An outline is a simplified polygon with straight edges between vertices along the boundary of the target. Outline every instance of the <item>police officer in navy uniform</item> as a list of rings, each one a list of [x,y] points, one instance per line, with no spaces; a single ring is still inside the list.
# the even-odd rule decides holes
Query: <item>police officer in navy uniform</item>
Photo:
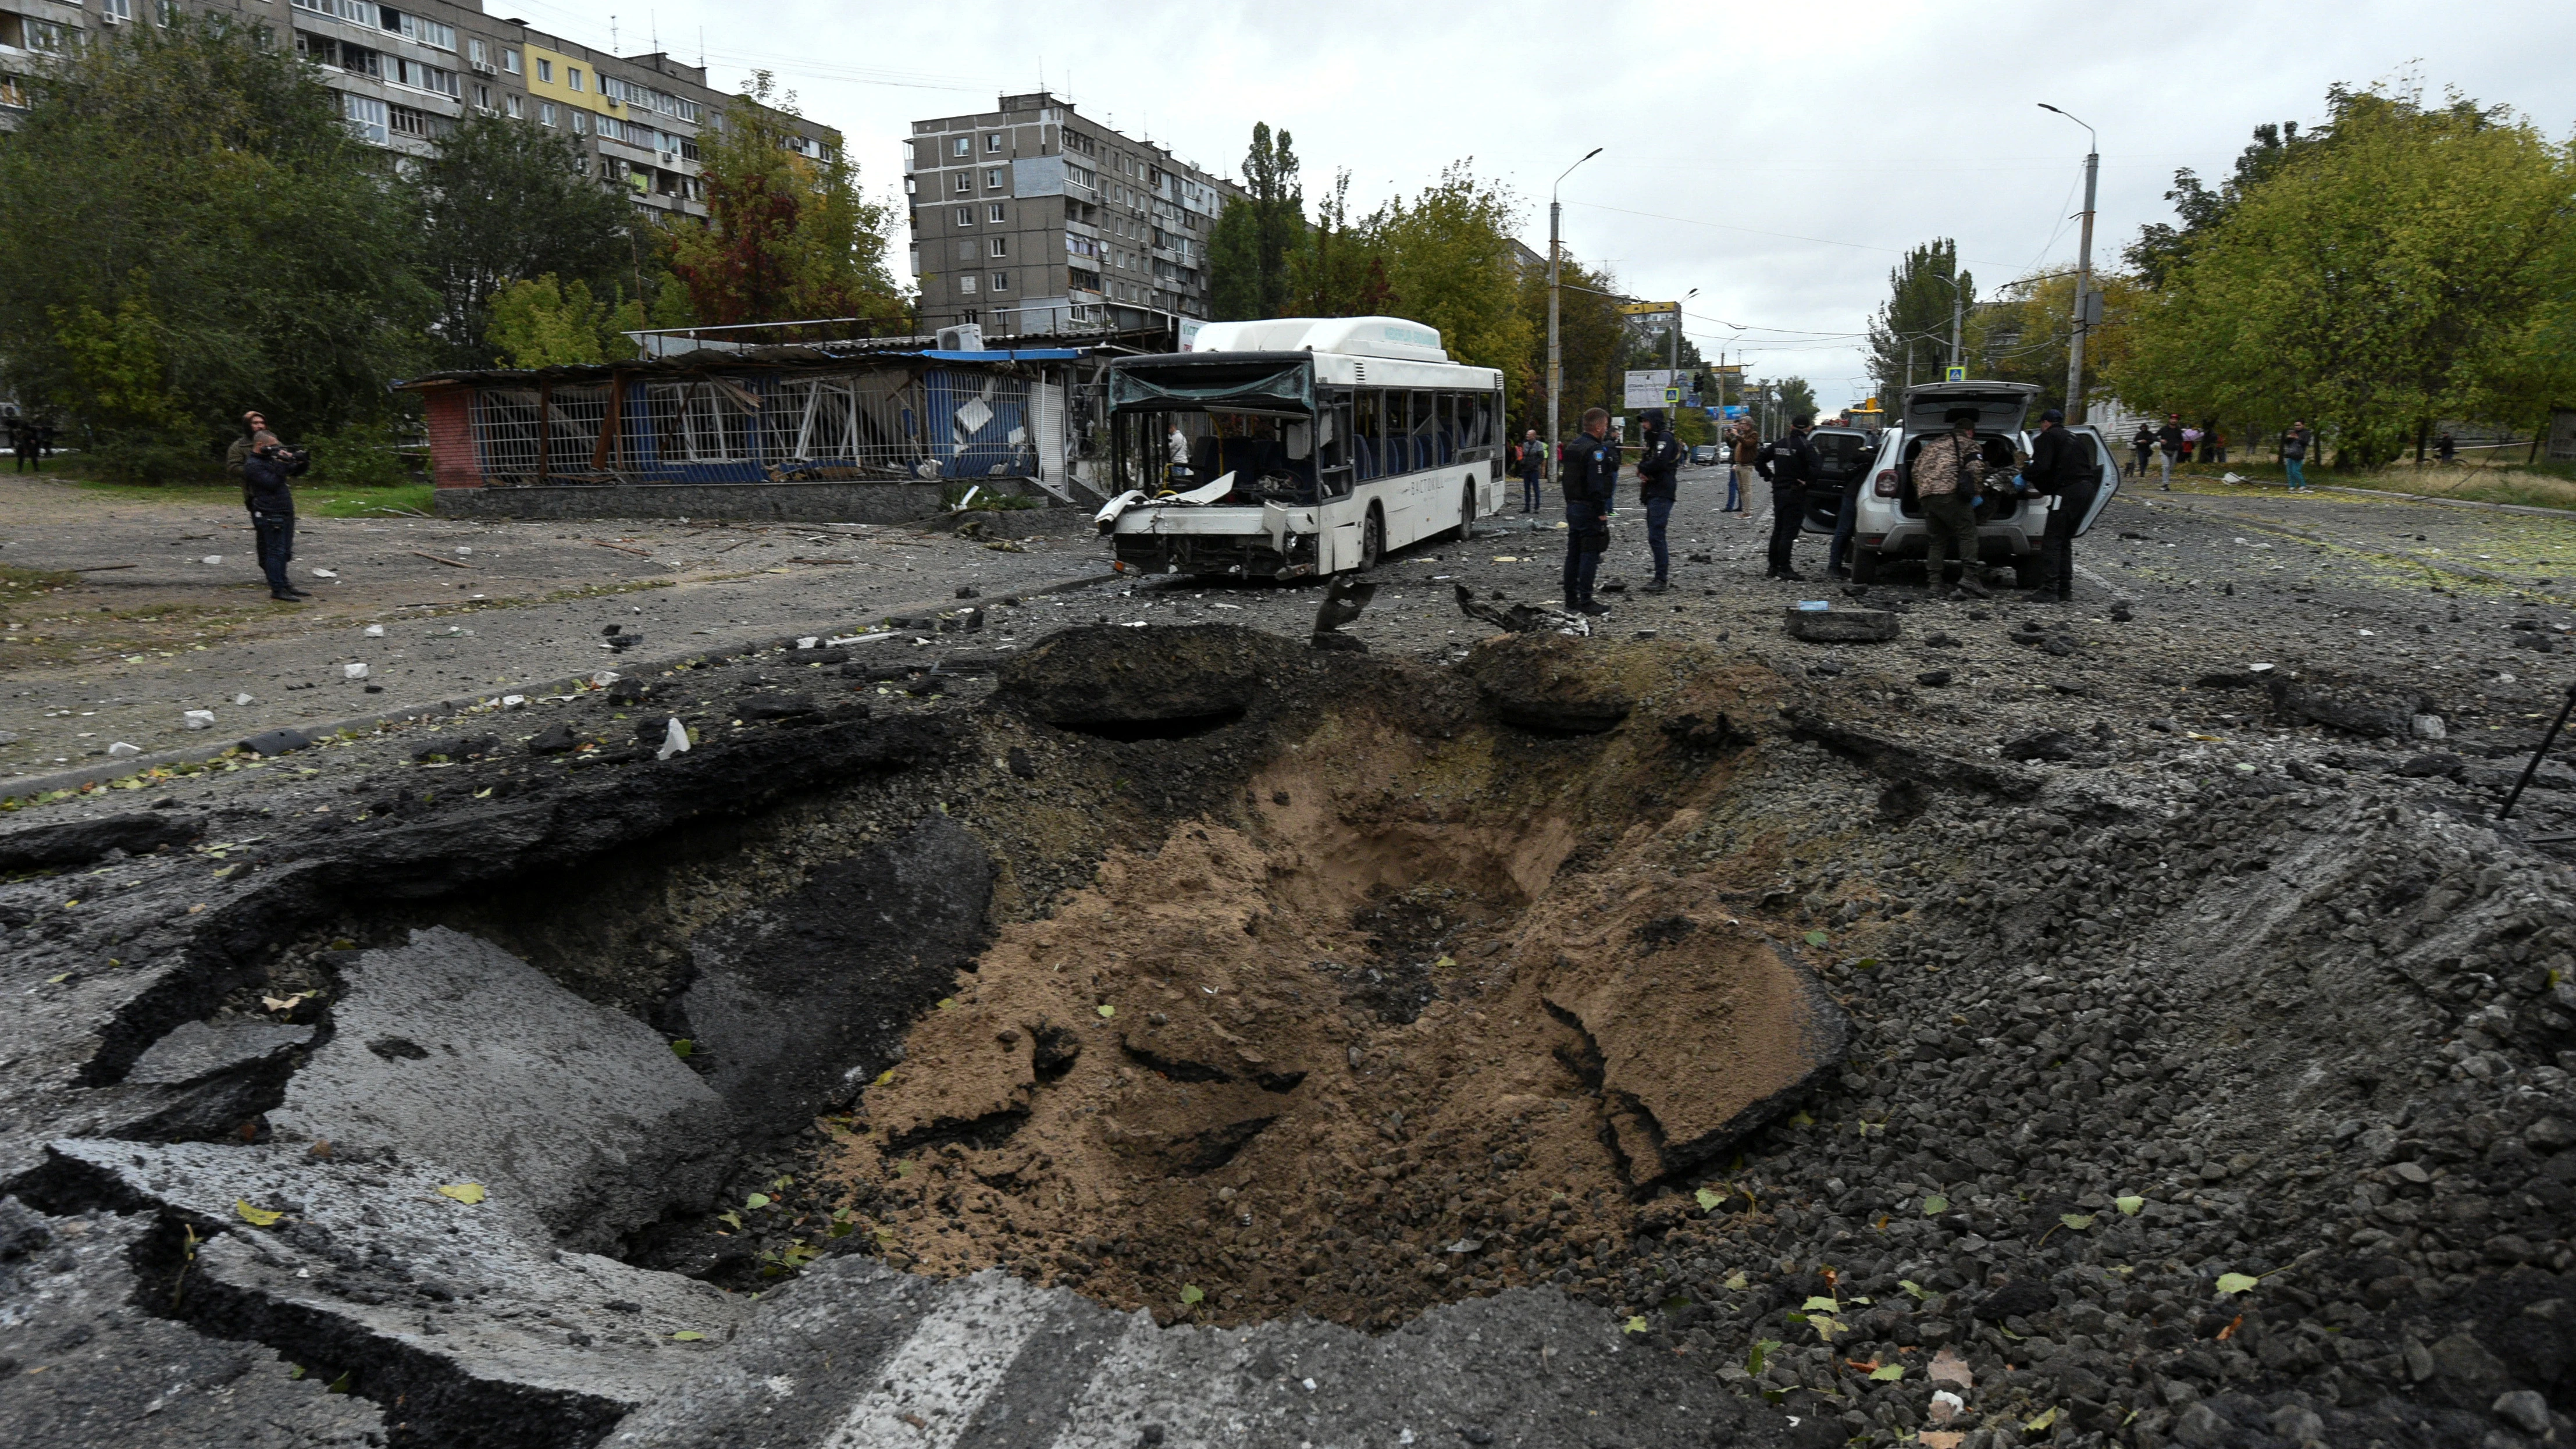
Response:
[[[2031,457],[2020,475],[2029,489],[2053,497],[2037,562],[2039,579],[2032,598],[2041,602],[2065,602],[2072,598],[2072,538],[2097,496],[2101,474],[2088,445],[2065,429],[2063,411],[2052,407],[2041,414],[2040,431],[2034,436]]]
[[[1669,591],[1669,556],[1666,534],[1667,522],[1677,496],[1677,473],[1686,455],[1659,408],[1643,412],[1644,448],[1637,462],[1640,501],[1646,516],[1648,541],[1654,564],[1654,578],[1644,592],[1658,594]]]
[[[1565,444],[1560,464],[1560,488],[1564,498],[1569,536],[1563,578],[1566,609],[1591,616],[1610,612],[1594,600],[1594,581],[1608,541],[1608,528],[1621,461],[1620,444],[1608,437],[1609,413],[1597,406],[1584,413],[1581,435]]]
[[[1805,578],[1793,568],[1793,547],[1803,525],[1807,486],[1819,478],[1821,461],[1809,437],[1813,424],[1812,415],[1802,414],[1793,419],[1791,433],[1764,446],[1756,458],[1756,471],[1771,484],[1773,514],[1766,578],[1798,580]]]

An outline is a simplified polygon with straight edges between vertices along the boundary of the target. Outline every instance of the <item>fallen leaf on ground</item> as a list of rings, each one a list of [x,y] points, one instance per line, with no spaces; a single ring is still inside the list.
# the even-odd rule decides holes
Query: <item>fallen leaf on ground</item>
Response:
[[[682,1330],[673,1332],[670,1336],[674,1341],[702,1341],[705,1337],[704,1333],[694,1330]]]
[[[282,1211],[269,1210],[253,1207],[244,1199],[237,1199],[235,1211],[242,1219],[256,1226],[270,1226],[283,1219],[285,1215]]]
[[[1927,1370],[1927,1380],[1937,1383],[1952,1383],[1964,1388],[1973,1388],[1974,1375],[1966,1361],[1952,1349],[1945,1347],[1938,1352]]]
[[[478,1204],[486,1199],[486,1190],[483,1185],[473,1182],[440,1185],[435,1189],[437,1193],[467,1205]]]
[[[2259,1285],[2259,1280],[2256,1276],[2239,1273],[2221,1274],[2215,1284],[2216,1292],[2222,1297],[2248,1291]]]

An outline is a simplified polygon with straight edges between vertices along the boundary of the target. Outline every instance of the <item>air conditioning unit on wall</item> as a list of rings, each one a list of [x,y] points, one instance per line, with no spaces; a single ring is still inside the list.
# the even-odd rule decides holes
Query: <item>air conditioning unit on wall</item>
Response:
[[[980,352],[985,350],[981,324],[970,323],[937,329],[935,351]]]

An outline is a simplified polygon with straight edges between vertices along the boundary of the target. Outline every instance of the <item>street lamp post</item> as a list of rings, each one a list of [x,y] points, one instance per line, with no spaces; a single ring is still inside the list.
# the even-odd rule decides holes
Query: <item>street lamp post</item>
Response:
[[[1602,151],[1604,147],[1595,147],[1562,173],[1551,186],[1550,217],[1550,245],[1548,259],[1548,458],[1553,461],[1558,453],[1562,371],[1559,288],[1561,248],[1560,233],[1561,206],[1557,197],[1557,189],[1566,175]]]
[[[1669,352],[1669,364],[1671,371],[1677,374],[1679,369],[1678,356],[1682,325],[1682,314],[1680,308],[1680,303],[1676,303],[1672,319]],[[1680,301],[1686,302],[1697,295],[1699,289],[1693,288]]]
[[[2038,103],[2041,108],[2082,125],[2088,132],[2088,154],[2086,160],[2080,248],[2066,393],[2066,409],[2070,422],[2086,422],[2086,411],[2082,389],[2083,361],[2087,331],[2094,319],[2090,316],[2090,259],[2095,218],[2098,169],[2098,136],[2089,124],[2053,105]]]

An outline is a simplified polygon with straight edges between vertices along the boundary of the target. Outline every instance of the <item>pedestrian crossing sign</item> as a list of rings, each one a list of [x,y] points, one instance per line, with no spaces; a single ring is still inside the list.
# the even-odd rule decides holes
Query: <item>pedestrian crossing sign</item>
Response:
[[[1679,387],[1666,387],[1663,393],[1664,400],[1667,405],[1678,405],[1684,395]]]
[[[1966,370],[1964,366],[1954,366],[1946,367],[1944,381],[1949,382],[1962,382],[1966,380]]]

